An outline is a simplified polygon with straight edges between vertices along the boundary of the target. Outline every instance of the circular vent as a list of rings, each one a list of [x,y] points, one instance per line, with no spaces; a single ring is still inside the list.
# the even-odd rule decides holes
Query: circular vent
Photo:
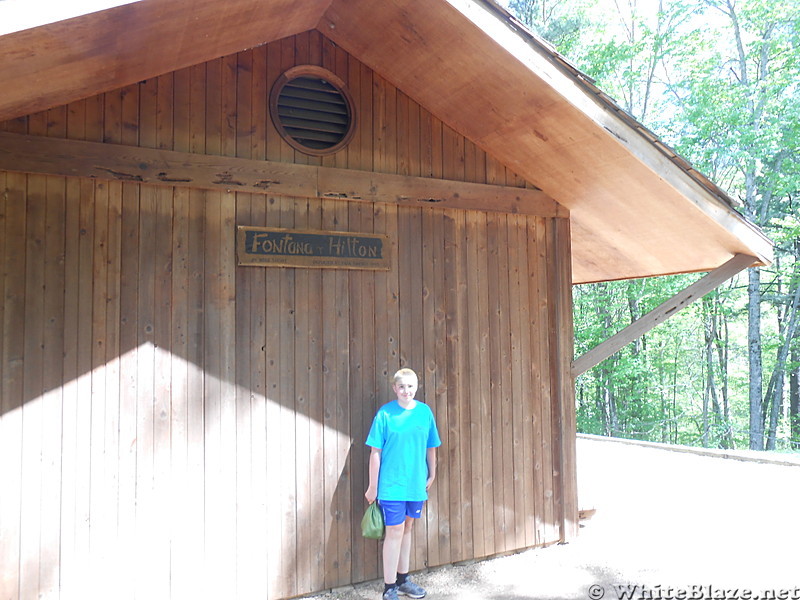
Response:
[[[327,70],[312,66],[301,66],[289,70],[278,79],[273,87],[270,97],[270,113],[277,130],[291,146],[304,153],[318,156],[334,153],[346,145],[352,136],[354,129],[354,116],[350,97],[342,81]]]

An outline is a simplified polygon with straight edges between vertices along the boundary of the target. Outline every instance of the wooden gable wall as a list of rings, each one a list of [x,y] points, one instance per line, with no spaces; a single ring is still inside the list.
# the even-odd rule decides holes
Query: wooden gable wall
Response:
[[[568,220],[498,213],[194,190],[124,182],[0,172],[0,332],[0,403],[0,598],[96,596],[172,598],[280,598],[380,577],[379,545],[359,536],[367,474],[366,433],[377,406],[392,398],[388,378],[402,365],[420,373],[420,397],[432,406],[442,435],[438,475],[423,519],[416,528],[412,570],[558,542],[575,528],[569,235]],[[310,32],[1,125],[4,131],[129,145],[513,186],[524,182],[316,31]],[[278,137],[267,114],[270,85],[286,68],[307,63],[325,66],[346,81],[356,103],[360,125],[351,145],[331,158],[315,159],[294,151]],[[237,267],[233,245],[236,224],[385,233],[393,243],[390,272]]]

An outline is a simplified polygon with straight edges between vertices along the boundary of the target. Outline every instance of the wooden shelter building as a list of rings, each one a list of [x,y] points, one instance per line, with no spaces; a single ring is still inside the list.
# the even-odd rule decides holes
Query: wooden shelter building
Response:
[[[379,577],[379,546],[359,536],[367,474],[366,433],[377,406],[390,399],[389,376],[402,365],[414,368],[443,435],[437,480],[415,539],[412,570],[566,541],[577,529],[571,284],[714,269],[741,254],[749,265],[770,262],[771,243],[733,209],[725,194],[674,154],[491,0],[112,0],[84,14],[70,2],[57,14],[7,0],[0,11],[0,599],[146,598],[150,599],[285,598]]]

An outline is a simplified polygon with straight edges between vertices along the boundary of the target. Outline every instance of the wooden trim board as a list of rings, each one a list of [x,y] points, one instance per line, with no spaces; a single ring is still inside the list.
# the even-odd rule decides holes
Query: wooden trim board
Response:
[[[433,203],[440,207],[522,214],[556,218],[568,218],[569,212],[547,195],[539,190],[401,175],[395,175],[328,167],[198,154],[120,145],[0,132],[0,169],[28,173],[105,179],[109,180],[210,190],[300,197],[388,203],[423,206]]]

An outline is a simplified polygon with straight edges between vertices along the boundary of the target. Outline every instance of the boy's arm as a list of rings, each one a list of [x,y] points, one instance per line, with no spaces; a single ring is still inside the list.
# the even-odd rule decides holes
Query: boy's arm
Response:
[[[373,447],[371,449],[369,460],[369,486],[365,493],[365,497],[370,504],[376,501],[377,495],[378,478],[381,464],[381,449]]]
[[[427,448],[427,455],[428,477],[426,485],[426,489],[429,489],[433,482],[435,478],[436,474],[436,448]]]

